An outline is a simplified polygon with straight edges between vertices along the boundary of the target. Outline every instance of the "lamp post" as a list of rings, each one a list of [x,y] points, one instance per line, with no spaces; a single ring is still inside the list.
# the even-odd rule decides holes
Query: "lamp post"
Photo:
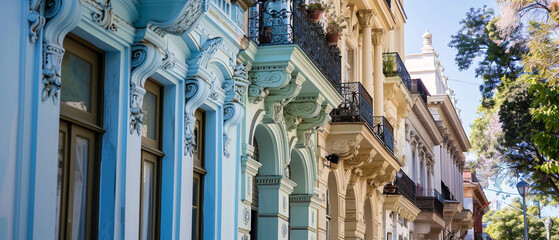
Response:
[[[526,215],[526,204],[525,197],[528,190],[529,185],[526,181],[522,180],[519,182],[518,182],[516,186],[520,195],[522,196],[523,203],[523,207],[524,225],[524,239],[527,240],[528,240],[527,220]]]

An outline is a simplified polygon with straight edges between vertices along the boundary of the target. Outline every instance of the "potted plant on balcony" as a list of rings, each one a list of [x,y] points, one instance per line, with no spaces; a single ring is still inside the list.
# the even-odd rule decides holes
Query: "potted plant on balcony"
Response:
[[[350,18],[345,18],[342,16],[338,16],[334,13],[333,13],[328,17],[327,28],[327,32],[326,36],[330,45],[336,45],[338,41],[340,38],[342,31],[347,28],[347,20]]]
[[[313,2],[315,3],[305,4],[304,3],[304,8],[305,6],[307,12],[307,16],[314,22],[316,23],[319,22],[325,9],[327,8],[327,5],[322,2]]]

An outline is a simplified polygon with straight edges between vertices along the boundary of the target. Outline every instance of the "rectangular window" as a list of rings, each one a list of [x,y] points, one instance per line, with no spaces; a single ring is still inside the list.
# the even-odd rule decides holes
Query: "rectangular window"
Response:
[[[352,71],[353,73],[352,65],[353,67],[353,52],[346,43],[346,54],[344,66],[345,76],[344,82],[351,82],[352,80],[355,81],[354,77]]]
[[[203,211],[203,177],[206,172],[204,168],[205,132],[205,121],[204,112],[197,110],[195,114],[196,119],[194,131],[195,141],[196,145],[193,151],[193,190],[192,197],[193,195],[192,206],[192,240],[199,240],[203,239],[202,233],[203,225],[202,227]]]
[[[148,79],[145,84],[146,93],[144,96],[142,108],[143,112],[143,122],[141,135],[142,137],[142,151],[141,156],[142,162],[141,166],[140,197],[140,239],[144,240],[155,239],[159,239],[160,219],[160,201],[161,197],[160,162],[164,155],[161,151],[161,138],[160,134],[161,130],[162,114],[162,88],[151,79]]]
[[[103,131],[101,124],[102,100],[102,73],[103,55],[102,51],[70,34],[64,40],[65,53],[62,62],[61,79],[62,85],[60,95],[61,100],[59,128],[57,189],[56,200],[56,226],[55,235],[56,239],[97,239],[98,182],[100,151],[100,141]]]

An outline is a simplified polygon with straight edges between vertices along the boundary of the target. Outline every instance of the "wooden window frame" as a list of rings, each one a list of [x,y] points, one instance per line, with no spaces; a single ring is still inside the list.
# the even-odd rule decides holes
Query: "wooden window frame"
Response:
[[[161,162],[165,154],[161,151],[162,141],[161,139],[163,114],[163,87],[154,80],[150,78],[148,78],[145,83],[144,87],[146,91],[156,96],[155,129],[155,139],[142,136],[141,139],[141,158],[140,187],[139,224],[139,238],[142,239],[142,226],[141,228],[143,212],[142,207],[144,197],[143,192],[144,187],[142,178],[143,178],[145,167],[144,163],[147,162],[152,163],[154,168],[153,183],[153,192],[151,198],[153,205],[153,213],[151,225],[153,235],[151,239],[159,239],[160,234],[161,210],[161,166],[162,166]]]
[[[199,108],[195,113],[196,120],[195,125],[195,135],[196,147],[193,154],[193,182],[196,178],[198,181],[197,205],[195,206],[193,202],[192,209],[197,208],[197,215],[193,221],[192,232],[192,240],[199,240],[203,239],[203,211],[204,207],[203,203],[204,199],[204,175],[206,174],[206,170],[204,169],[205,161],[205,134],[206,130],[205,119],[205,112]]]
[[[86,194],[85,198],[86,206],[84,214],[85,224],[85,239],[97,239],[98,233],[99,183],[101,149],[101,141],[104,130],[102,126],[102,116],[104,103],[103,99],[104,75],[104,52],[100,49],[73,34],[69,33],[63,43],[67,54],[71,54],[91,64],[90,108],[88,112],[77,109],[63,102],[60,97],[59,132],[65,133],[63,139],[61,187],[58,224],[58,239],[71,239],[72,235],[73,211],[75,157],[76,152],[76,139],[80,137],[88,140],[88,149],[85,190]],[[59,94],[64,95],[64,87]],[[64,75],[61,80],[64,81]]]

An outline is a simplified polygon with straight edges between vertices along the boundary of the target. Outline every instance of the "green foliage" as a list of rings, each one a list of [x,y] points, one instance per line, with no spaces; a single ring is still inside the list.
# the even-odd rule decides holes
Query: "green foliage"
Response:
[[[485,229],[485,232],[489,234],[494,239],[500,240],[517,239],[521,239],[524,234],[524,224],[522,208],[522,203],[519,198],[515,198],[511,206],[506,207],[498,211],[491,210],[484,215],[483,221],[489,223]],[[527,206],[528,239],[533,240],[546,240],[546,231],[544,223],[545,219],[539,219],[540,209],[538,206]],[[559,229],[556,227],[559,222],[558,218],[553,217],[554,225],[551,232],[551,239],[555,239],[559,240]]]
[[[519,35],[514,38],[502,38],[500,33],[495,25],[498,18],[495,17],[493,9],[485,7],[477,9],[471,8],[466,14],[466,18],[460,21],[461,27],[457,34],[451,36],[450,47],[454,48],[458,51],[455,60],[460,70],[464,70],[469,69],[478,57],[482,58],[479,62],[475,70],[476,77],[480,77],[484,81],[480,88],[483,98],[482,103],[484,107],[489,107],[494,104],[493,99],[494,90],[498,87],[503,77],[510,79],[515,79],[523,68],[517,64],[525,50],[521,43],[522,39]],[[507,39],[515,39],[514,42]]]
[[[478,111],[478,118],[473,122],[471,138],[472,148],[478,155],[477,166],[483,176],[491,176],[495,180],[504,175],[513,176],[524,175],[534,186],[534,192],[557,200],[559,196],[559,156],[559,38],[557,31],[559,16],[557,9],[547,5],[548,1],[532,0],[497,1],[501,4],[501,16],[495,16],[491,8],[471,9],[460,23],[461,27],[457,34],[453,35],[449,45],[459,51],[455,59],[461,71],[470,68],[476,60],[480,59],[476,68],[476,77],[483,78],[483,84],[479,87],[483,97],[482,105]],[[527,22],[530,27],[526,29],[522,24]]]

